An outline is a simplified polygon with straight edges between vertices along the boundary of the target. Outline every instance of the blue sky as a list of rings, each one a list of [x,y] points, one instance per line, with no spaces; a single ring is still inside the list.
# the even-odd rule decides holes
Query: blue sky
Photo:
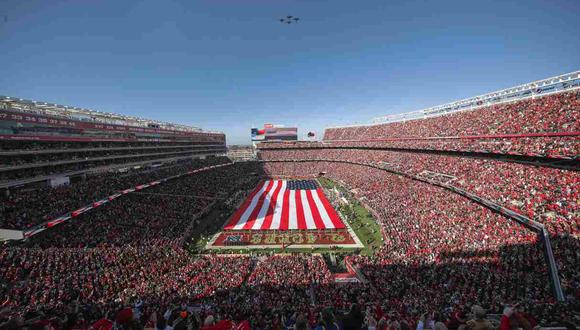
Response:
[[[580,69],[580,1],[412,1],[362,0],[358,1],[216,0],[73,1],[43,0],[36,1],[0,0],[0,94],[183,123],[226,132],[229,143],[249,143],[249,128],[267,123],[298,125],[302,134],[312,130],[321,135],[324,127],[370,121],[373,117],[418,109]],[[285,15],[301,16],[300,24],[284,25],[276,20]]]

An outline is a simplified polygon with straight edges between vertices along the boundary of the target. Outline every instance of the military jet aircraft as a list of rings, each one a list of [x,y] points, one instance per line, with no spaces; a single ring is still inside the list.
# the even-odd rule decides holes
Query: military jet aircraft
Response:
[[[283,18],[280,18],[279,21],[284,24],[284,23],[287,24],[298,23],[300,19],[299,17],[290,16],[290,15]]]

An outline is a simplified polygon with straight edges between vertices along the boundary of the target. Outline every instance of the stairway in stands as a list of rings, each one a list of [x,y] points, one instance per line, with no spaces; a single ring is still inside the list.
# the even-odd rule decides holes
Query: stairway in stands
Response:
[[[344,257],[340,255],[336,255],[332,253],[324,253],[322,256],[328,268],[333,276],[336,283],[361,282],[356,273],[349,271],[345,264]]]

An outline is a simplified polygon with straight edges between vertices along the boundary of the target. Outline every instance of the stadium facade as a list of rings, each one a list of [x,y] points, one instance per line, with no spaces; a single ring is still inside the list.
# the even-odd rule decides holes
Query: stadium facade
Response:
[[[216,132],[206,132],[199,128],[85,109],[7,97],[0,97],[0,141],[2,160],[0,171],[0,184],[2,188],[34,183],[59,182],[67,182],[71,178],[98,169],[99,171],[136,166],[147,166],[172,161],[181,161],[195,157],[211,156],[225,152],[225,134]]]

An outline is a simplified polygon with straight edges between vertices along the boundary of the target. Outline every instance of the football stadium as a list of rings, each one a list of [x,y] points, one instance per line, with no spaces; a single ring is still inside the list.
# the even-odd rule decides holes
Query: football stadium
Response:
[[[391,13],[374,1],[356,7],[340,0],[334,9],[312,3],[295,5],[306,14],[262,16],[288,7],[282,4],[216,4],[169,2],[164,7],[147,1],[123,4],[104,2],[98,6],[56,2],[54,9],[38,4],[7,6],[2,35],[29,41],[0,56],[7,61],[21,55],[0,79],[0,129],[0,329],[287,330],[404,330],[579,329],[580,325],[580,104],[579,39],[570,38],[562,51],[533,53],[551,64],[533,74],[498,54],[501,69],[477,68],[479,76],[451,70],[488,64],[496,48],[486,37],[503,39],[503,34],[477,35],[485,60],[473,53],[440,70],[439,56],[451,58],[447,50],[415,41],[411,53],[421,51],[421,63],[394,55],[392,78],[372,71],[387,63],[373,55],[389,56],[375,45],[384,39],[406,48],[407,42],[372,31],[408,25],[395,16],[442,9],[425,4],[394,5]],[[580,27],[571,14],[580,6],[562,1],[552,24]],[[456,23],[476,26],[481,14],[501,26],[513,27],[483,4],[480,15],[461,7],[469,21]],[[263,46],[259,57],[249,48],[229,49],[241,40],[250,44],[271,43],[285,52]],[[321,14],[327,11],[355,16],[342,31],[335,20]],[[374,75],[390,83],[382,90],[370,82],[355,86]],[[26,68],[22,66],[53,61],[53,55],[66,58],[52,66]],[[53,44],[31,42],[55,32]],[[171,42],[174,33],[200,43]],[[544,12],[518,8],[532,19]],[[121,47],[98,52],[94,43]],[[418,64],[421,77],[405,78]],[[24,25],[34,26],[46,22],[46,29],[26,30]],[[515,35],[539,37],[512,27]],[[196,29],[199,19],[212,29]],[[544,9],[547,5],[533,2],[529,8]],[[356,106],[332,108],[342,101]],[[79,101],[64,106],[57,99]],[[530,50],[548,46],[533,42]],[[74,32],[69,24],[84,22]],[[148,38],[161,36],[156,46]],[[108,32],[120,39],[103,38]],[[136,31],[152,24],[158,28]]]

